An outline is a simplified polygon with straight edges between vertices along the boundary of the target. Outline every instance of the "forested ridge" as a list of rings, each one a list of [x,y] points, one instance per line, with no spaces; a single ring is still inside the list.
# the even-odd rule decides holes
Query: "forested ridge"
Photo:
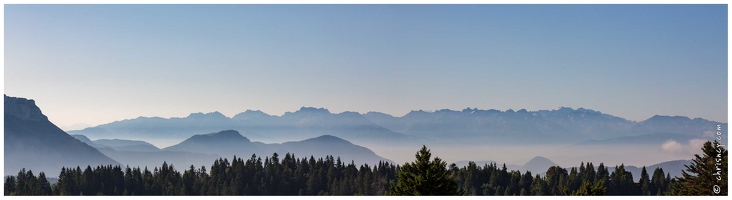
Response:
[[[458,185],[449,192],[428,195],[634,195],[712,195],[711,191],[688,192],[689,184],[700,181],[691,171],[682,178],[672,178],[660,168],[650,169],[643,168],[639,182],[633,182],[632,173],[625,170],[623,164],[611,171],[601,162],[597,167],[592,163],[581,163],[579,167],[567,169],[557,166],[547,169],[545,178],[531,172],[509,171],[504,164],[499,167],[495,163],[478,166],[471,161],[467,166],[459,168],[454,164],[447,166],[438,157],[431,163],[429,151],[424,147],[417,154],[415,163],[406,163],[402,166],[384,162],[372,166],[341,162],[340,158],[329,156],[322,158],[298,158],[288,153],[281,159],[276,153],[263,159],[253,154],[248,160],[237,156],[230,160],[223,158],[216,160],[210,168],[192,166],[182,171],[166,163],[152,170],[108,165],[82,168],[63,168],[56,183],[50,185],[43,171],[37,176],[31,171],[22,170],[15,176],[5,176],[4,195],[382,195],[413,194],[405,191],[417,191],[413,187],[420,187],[429,189],[430,185],[444,185],[435,183],[414,182],[406,178],[427,174],[437,180]],[[705,156],[694,159],[693,169],[709,168],[708,163],[711,143],[704,146]],[[724,180],[726,180],[726,149],[724,152]],[[398,187],[400,192],[392,191],[393,187]],[[724,181],[724,195],[726,195],[726,181]],[[397,184],[401,181],[408,184]]]

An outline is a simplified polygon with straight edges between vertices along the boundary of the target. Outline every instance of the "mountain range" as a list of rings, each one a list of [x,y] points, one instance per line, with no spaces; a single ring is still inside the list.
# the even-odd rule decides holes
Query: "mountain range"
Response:
[[[204,113],[193,113],[183,118],[141,117],[123,120],[75,131],[69,131],[73,137],[52,124],[32,100],[5,96],[5,172],[14,173],[23,167],[56,173],[63,166],[114,164],[137,166],[157,166],[166,161],[177,166],[199,165],[210,165],[212,160],[221,157],[248,157],[255,154],[261,157],[270,156],[275,152],[281,156],[288,152],[299,157],[322,157],[329,155],[340,157],[345,161],[374,164],[383,161],[392,162],[374,152],[390,157],[414,145],[435,144],[462,152],[462,146],[494,146],[500,151],[500,145],[527,145],[542,144],[570,146],[581,149],[583,145],[633,145],[637,147],[654,148],[668,140],[685,141],[701,138],[710,138],[718,124],[725,135],[727,124],[697,118],[693,119],[679,116],[655,116],[640,122],[631,121],[585,108],[574,109],[563,107],[556,110],[528,111],[524,109],[516,111],[481,110],[469,108],[459,111],[445,109],[432,112],[422,111],[413,111],[401,117],[375,112],[361,114],[354,112],[331,113],[328,109],[304,107],[294,112],[288,112],[281,116],[270,115],[260,111],[247,110],[230,118],[218,112]],[[543,157],[535,157],[523,165],[507,165],[512,169],[523,170],[544,170],[555,163]],[[149,142],[160,139],[177,141],[173,146],[163,145],[161,149]]]
[[[72,137],[52,123],[47,118],[36,105],[34,100],[12,97],[4,95],[4,174],[15,174],[23,168],[34,171],[36,174],[43,170],[49,177],[56,177],[63,167],[71,167],[91,165],[115,165],[120,164],[92,147]]]
[[[205,113],[193,113],[184,118],[139,117],[110,123],[75,131],[68,133],[85,135],[91,138],[116,138],[157,139],[173,137],[183,139],[202,132],[214,132],[222,130],[236,130],[251,140],[263,142],[281,142],[301,140],[322,135],[333,135],[362,145],[417,144],[431,143],[452,144],[513,144],[517,143],[566,144],[587,142],[652,134],[663,140],[674,138],[695,138],[706,137],[705,132],[714,131],[718,124],[722,125],[725,133],[727,124],[697,118],[693,119],[679,116],[654,116],[639,123],[585,108],[574,109],[565,107],[553,110],[528,111],[524,109],[516,111],[482,110],[469,108],[459,111],[445,109],[432,112],[413,111],[401,117],[397,117],[379,112],[371,112],[360,114],[355,112],[331,113],[327,109],[304,107],[295,112],[288,112],[281,116],[269,115],[260,111],[247,110],[230,118],[218,112]],[[659,141],[647,141],[655,143]]]
[[[123,120],[75,131],[69,131],[70,134],[79,134],[92,138],[103,139],[101,138],[135,139],[149,141],[159,139],[184,139],[200,133],[209,133],[224,130],[236,130],[245,136],[261,142],[276,143],[302,140],[323,135],[333,135],[351,141],[370,144],[401,144],[413,142],[418,143],[425,139],[395,132],[377,125],[356,112],[346,112],[335,114],[331,113],[326,109],[304,107],[295,112],[288,112],[281,116],[272,116],[259,111],[249,110],[229,118],[218,112],[205,113],[193,113],[184,118],[141,117],[133,119]]]
[[[706,137],[705,132],[714,131],[718,124],[722,125],[725,132],[727,123],[721,123],[698,118],[692,119],[680,116],[655,116],[640,122],[636,122],[589,109],[582,108],[574,109],[565,107],[553,110],[528,111],[524,109],[516,111],[484,110],[467,108],[461,111],[445,109],[432,112],[418,111],[413,111],[401,117],[395,117],[384,113],[374,112],[368,112],[363,116],[375,123],[394,131],[414,136],[421,136],[442,141],[451,141],[462,144],[487,141],[488,144],[527,143],[549,144],[554,143],[576,143],[588,140],[601,140],[658,133],[680,134],[692,137]]]

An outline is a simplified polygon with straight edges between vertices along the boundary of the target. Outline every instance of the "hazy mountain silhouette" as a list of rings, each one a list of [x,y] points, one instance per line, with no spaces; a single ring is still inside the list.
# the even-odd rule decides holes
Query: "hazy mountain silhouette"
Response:
[[[701,137],[711,138],[711,135],[706,135],[705,132],[712,132],[716,130],[717,125],[721,125],[724,132],[726,134],[727,127],[727,123],[723,123],[706,120],[707,119],[697,118],[691,119],[684,116],[662,116],[656,115],[648,119],[640,122],[632,127],[631,131],[637,133],[657,133],[661,132],[686,134]]]
[[[598,140],[589,140],[578,143],[578,145],[600,145],[598,144],[606,145],[610,144],[615,145],[660,145],[669,140],[681,141],[682,142],[688,141],[692,139],[701,138],[697,136],[686,134],[658,132],[636,136],[628,136],[608,139]]]
[[[71,135],[72,137],[81,141],[93,147],[96,147],[94,143],[87,137],[83,135],[75,134],[76,135]]]
[[[241,157],[245,156],[248,157],[254,152],[264,151],[264,152],[273,150],[265,144],[260,142],[252,142],[248,139],[237,132],[233,130],[228,130],[206,134],[195,135],[187,139],[180,143],[163,149],[167,151],[181,151],[202,153],[211,154],[217,154],[226,157],[231,157],[234,155]]]
[[[150,152],[159,151],[160,149],[153,145],[144,141],[132,140],[108,139],[101,139],[92,141],[83,135],[76,134],[71,136],[89,145],[98,149],[101,148],[109,148],[120,151],[137,151]]]
[[[363,163],[374,164],[380,161],[390,161],[377,155],[372,151],[364,147],[353,144],[338,137],[327,135],[295,142],[287,142],[279,144],[266,144],[259,142],[252,142],[248,139],[240,135],[237,131],[231,130],[227,130],[219,132],[206,134],[196,135],[178,144],[162,149],[166,151],[182,151],[203,153],[210,154],[217,154],[221,156],[230,158],[235,155],[239,157],[249,158],[254,154],[261,157],[270,156],[274,153],[278,153],[281,159],[287,153],[294,154],[297,158],[308,157],[312,156],[316,158],[324,157],[331,154],[334,157],[341,157],[344,162],[352,160],[356,163],[363,164]]]
[[[150,152],[159,151],[160,149],[153,145],[144,141],[131,140],[111,139],[100,139],[93,141],[94,143],[106,146],[116,150],[123,151],[141,151]]]
[[[49,176],[53,177],[58,175],[62,167],[71,167],[91,165],[94,166],[98,165],[119,164],[119,163],[106,156],[93,147],[76,139],[65,132],[49,121],[48,119],[35,104],[33,100],[22,98],[4,96],[4,138],[5,174],[15,174],[22,168],[30,169],[35,173],[44,172]]]
[[[111,138],[147,140],[153,138],[183,138],[191,136],[195,133],[216,131],[224,129],[230,129],[234,128],[234,123],[230,119],[218,112],[210,113],[193,113],[184,118],[169,118],[169,119],[157,117],[140,117],[133,119],[129,119],[123,120],[75,131],[69,131],[69,133],[84,135],[91,138]]]
[[[255,141],[270,142],[279,142],[303,140],[323,135],[332,135],[363,144],[392,144],[421,143],[424,139],[395,132],[377,125],[356,112],[345,112],[336,114],[330,113],[327,109],[319,108],[303,107],[295,112],[288,112],[281,116],[272,116],[259,111],[253,111],[249,110],[229,118],[218,112],[206,113],[194,113],[184,118],[172,118],[168,119],[156,117],[140,117],[133,119],[118,121],[76,131],[70,131],[70,133],[84,135],[90,138],[118,138],[148,140],[177,138],[184,139],[199,133],[214,132],[221,130],[235,130]]]
[[[647,172],[649,176],[653,176],[653,173],[656,168],[663,168],[664,174],[668,173],[671,177],[671,178],[676,177],[682,177],[682,170],[685,170],[687,168],[683,165],[688,165],[693,161],[689,160],[675,160],[673,161],[669,161],[647,166],[646,167]],[[629,166],[624,166],[625,170],[630,172],[633,174],[633,178],[635,182],[639,181],[642,170],[642,166],[638,167],[639,166]],[[615,169],[615,166],[607,166],[609,171],[612,173]]]
[[[538,172],[544,172],[552,166],[557,166],[557,164],[547,158],[539,156],[536,156],[530,160],[520,167],[520,171],[524,172],[529,171],[531,171],[534,175]]]
[[[410,135],[420,136],[441,141],[463,144],[470,143],[517,144],[538,143],[544,144],[559,143],[575,143],[590,140],[601,140],[615,138],[628,137],[659,133],[667,133],[664,141],[680,135],[687,135],[691,137],[710,137],[704,132],[714,131],[718,123],[723,126],[722,130],[726,133],[726,123],[715,122],[698,118],[692,120],[686,117],[677,117],[655,116],[640,122],[636,122],[596,111],[582,108],[576,109],[563,107],[555,110],[527,111],[523,109],[516,111],[483,110],[467,108],[461,111],[455,111],[446,109],[430,112],[420,110],[411,112],[401,117],[395,117],[387,114],[376,112],[370,112],[362,115],[368,119],[381,126]]]
[[[509,170],[518,170],[524,173],[528,170],[535,174],[545,172],[549,167],[553,166],[557,166],[557,164],[547,158],[539,156],[537,156],[522,165],[504,163],[505,162],[498,162],[490,160],[486,161],[461,161],[455,162],[456,166],[459,167],[468,166],[470,162],[474,162],[478,167],[482,167],[485,165],[491,165],[491,163],[496,163],[496,166],[501,167],[505,164],[508,171]]]
[[[235,130],[248,139],[265,143],[280,143],[290,141],[298,141],[325,135],[332,135],[381,152],[393,150],[400,146],[439,145],[527,145],[539,144],[553,145],[560,144],[653,144],[671,139],[678,141],[686,141],[690,138],[711,138],[717,124],[722,125],[722,131],[725,135],[727,124],[715,122],[698,118],[655,116],[640,122],[632,121],[589,109],[581,108],[575,109],[564,107],[553,110],[526,111],[526,109],[501,111],[493,109],[487,110],[468,108],[458,111],[446,109],[435,111],[412,111],[402,117],[395,117],[384,113],[372,112],[361,114],[353,112],[333,113],[324,108],[303,107],[294,112],[287,112],[281,116],[273,116],[260,111],[248,110],[229,118],[218,112],[204,113],[194,113],[184,118],[141,117],[109,123],[69,133],[85,135],[92,139],[109,138],[143,140],[154,143],[165,140],[169,146],[171,140],[178,141],[187,139],[196,134],[217,132],[221,130]]]
[[[157,151],[153,152],[133,151],[126,151],[116,150],[109,147],[100,147],[99,150],[106,155],[118,161],[123,165],[133,167],[138,167],[142,168],[147,167],[151,170],[155,167],[160,167],[165,162],[170,165],[174,165],[179,170],[187,169],[192,165],[197,168],[203,166],[210,167],[214,160],[220,158],[220,156],[215,154],[209,154],[188,152],[172,151]]]
[[[275,146],[279,154],[283,155],[288,152],[293,153],[298,157],[312,156],[316,157],[324,157],[331,154],[334,157],[340,157],[344,163],[352,160],[355,164],[363,164],[376,165],[379,161],[394,162],[390,160],[379,156],[369,149],[361,146],[355,145],[350,142],[335,136],[328,135],[324,135],[318,137],[295,142],[286,142]]]

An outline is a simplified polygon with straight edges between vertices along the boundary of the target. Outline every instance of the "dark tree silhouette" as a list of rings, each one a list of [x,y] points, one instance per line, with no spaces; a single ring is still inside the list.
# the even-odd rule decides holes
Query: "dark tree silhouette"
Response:
[[[419,152],[415,155],[416,159],[414,163],[405,163],[400,169],[397,175],[397,183],[392,185],[391,195],[461,195],[465,192],[459,188],[456,182],[452,177],[448,177],[447,170],[447,166],[446,162],[437,157],[430,161],[431,155],[430,151],[424,145]]]
[[[678,178],[678,183],[674,185],[670,194],[675,195],[715,195],[713,190],[716,184],[720,190],[718,195],[728,195],[727,186],[727,150],[716,141],[712,142],[707,141],[702,148],[702,155],[696,154],[690,165],[685,165],[686,169],[682,171],[682,177]],[[719,181],[717,177],[721,177]]]

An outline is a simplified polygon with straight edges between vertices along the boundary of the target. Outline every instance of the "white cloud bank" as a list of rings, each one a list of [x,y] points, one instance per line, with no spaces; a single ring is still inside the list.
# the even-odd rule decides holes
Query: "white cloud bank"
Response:
[[[683,144],[678,142],[674,140],[669,140],[665,142],[661,145],[661,149],[665,152],[680,155],[690,155],[699,154],[703,145],[707,140],[699,139],[690,139],[687,144]]]

